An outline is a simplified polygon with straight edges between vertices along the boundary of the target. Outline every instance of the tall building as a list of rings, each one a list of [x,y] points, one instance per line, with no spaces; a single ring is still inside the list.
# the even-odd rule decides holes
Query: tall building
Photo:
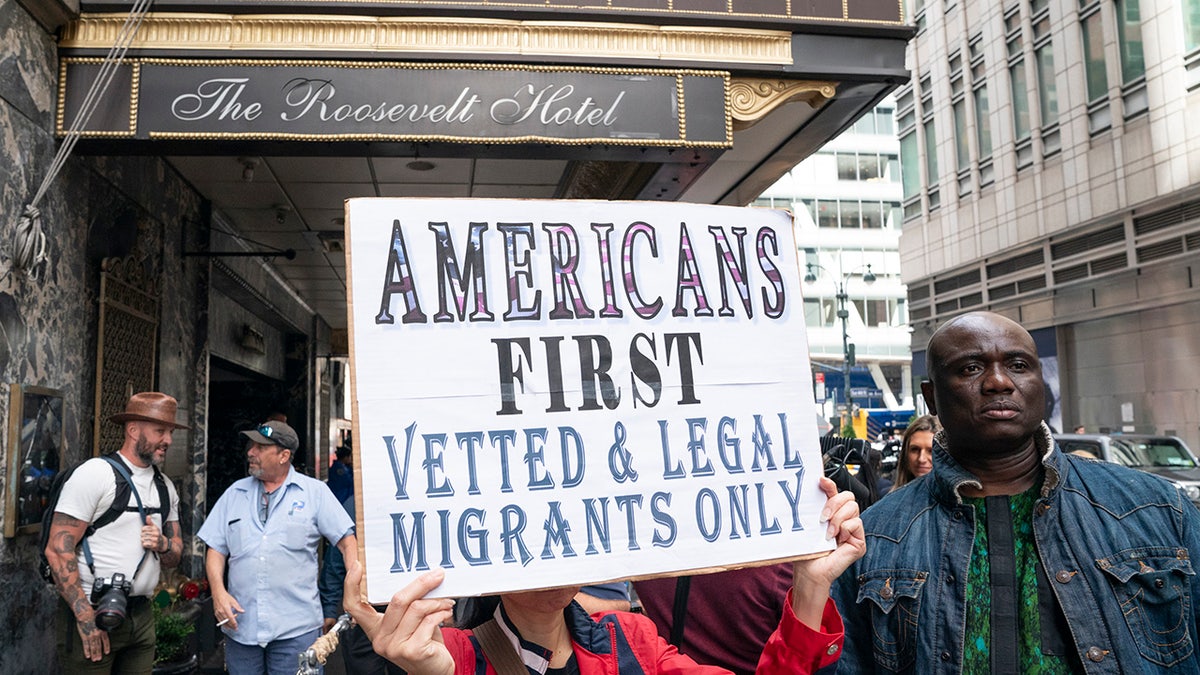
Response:
[[[896,93],[904,189],[901,267],[908,290],[914,362],[920,370],[925,343],[936,325],[965,310],[989,309],[1009,315],[1033,331],[1051,381],[1050,421],[1061,428],[1083,424],[1090,430],[1175,433],[1200,447],[1200,291],[1196,274],[1200,261],[1200,0],[1010,0],[994,3],[914,0],[910,8],[918,33],[907,49],[914,80]]]
[[[888,97],[849,128],[786,174],[755,201],[760,205],[791,209],[796,215],[796,236],[808,274],[804,286],[805,317],[818,400],[824,395],[824,411],[831,419],[838,416],[839,405],[845,403],[846,352],[853,347],[855,364],[850,371],[850,392],[853,405],[864,408],[907,408],[913,405],[910,350],[905,288],[902,283],[899,250],[902,193],[899,165],[899,147],[894,124],[894,99]],[[839,316],[844,301],[845,325]]]

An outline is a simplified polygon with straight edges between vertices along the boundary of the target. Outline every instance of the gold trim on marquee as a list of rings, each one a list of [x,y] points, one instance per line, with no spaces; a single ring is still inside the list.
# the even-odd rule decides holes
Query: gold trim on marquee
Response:
[[[134,49],[174,50],[374,52],[381,54],[417,53],[552,56],[586,56],[601,58],[630,58],[729,64],[792,65],[791,32],[727,27],[660,26],[618,23],[528,21],[478,18],[408,17],[376,17],[321,15],[237,15],[182,13],[150,13],[146,17],[129,48]],[[58,46],[65,49],[108,49],[116,42],[126,15],[96,13],[82,15],[64,27]]]
[[[835,95],[837,83],[824,81],[745,78],[733,78],[728,88],[732,117],[733,130],[738,131],[751,127],[781,105],[795,101],[804,101],[815,109],[820,107]]]
[[[312,134],[277,132],[149,132],[150,139],[233,140],[362,141],[419,141],[501,145],[537,142],[553,145],[581,146],[598,144],[620,146],[691,148],[731,148],[736,123],[731,115],[733,80],[727,71],[669,68],[620,68],[524,64],[312,60],[293,60],[129,58],[124,60],[133,70],[130,98],[130,132],[82,131],[80,137],[133,137],[136,133],[138,108],[141,96],[141,68],[144,64],[194,67],[199,66],[323,66],[356,69],[402,68],[417,71],[455,70],[557,72],[608,75],[649,75],[675,77],[680,139],[633,139],[604,137],[564,138],[540,136],[491,137],[409,134],[355,133]],[[686,136],[686,114],[683,83],[683,76],[722,78],[724,82],[725,137],[724,141],[689,141]],[[67,57],[60,59],[56,134],[64,137],[63,115],[65,108],[68,65],[77,64],[101,64],[103,59],[96,57]]]

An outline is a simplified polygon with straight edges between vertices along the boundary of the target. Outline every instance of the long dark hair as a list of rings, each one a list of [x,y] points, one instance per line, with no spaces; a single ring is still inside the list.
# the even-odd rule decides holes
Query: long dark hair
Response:
[[[917,477],[912,473],[908,460],[908,456],[912,437],[915,433],[925,431],[935,434],[941,429],[936,417],[929,415],[923,415],[912,421],[906,429],[903,435],[899,459],[897,463],[895,480],[893,489],[899,488]]]

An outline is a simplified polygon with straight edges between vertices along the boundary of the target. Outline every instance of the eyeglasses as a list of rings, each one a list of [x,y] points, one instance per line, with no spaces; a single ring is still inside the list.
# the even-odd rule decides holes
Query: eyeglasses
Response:
[[[267,425],[263,425],[257,428],[257,432],[266,438],[270,439],[275,432],[275,429]]]

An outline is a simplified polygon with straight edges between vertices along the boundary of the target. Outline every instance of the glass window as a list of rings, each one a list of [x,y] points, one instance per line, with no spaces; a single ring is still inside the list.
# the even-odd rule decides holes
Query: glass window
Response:
[[[852,153],[837,153],[836,158],[838,177],[839,180],[857,180],[857,168],[856,156]]]
[[[1009,34],[1019,30],[1021,21],[1019,12],[1015,6],[1014,8],[1005,15],[1004,20],[1006,34]]]
[[[1092,102],[1107,96],[1108,87],[1100,12],[1095,12],[1082,20],[1084,59],[1088,101]]]
[[[875,134],[874,121],[874,117],[873,113],[868,113],[860,118],[854,125],[853,129],[855,133],[864,134]]]
[[[974,89],[975,117],[976,129],[979,157],[981,161],[990,157],[993,151],[992,140],[990,134],[989,102],[986,85]]]
[[[876,326],[886,326],[889,322],[889,300],[885,299],[867,300],[867,320],[869,325]]]
[[[1031,15],[1036,16],[1048,8],[1049,0],[1032,0],[1031,5]]]
[[[858,154],[859,180],[868,181],[879,181],[883,176],[883,164],[880,159],[879,155]]]
[[[836,201],[824,200],[820,200],[817,207],[818,219],[818,226],[825,228],[838,228],[838,204]]]
[[[816,211],[816,204],[815,200],[809,199],[803,199],[800,203],[806,213],[807,213],[811,223],[816,224],[817,220]]]
[[[925,144],[924,148],[925,154],[927,182],[928,189],[932,191],[938,189],[939,177],[937,154],[937,147],[934,120],[931,118],[926,120],[923,127]]]
[[[886,326],[889,322],[889,300],[885,299],[868,299],[856,298],[851,301],[864,324],[868,326]]]
[[[842,228],[857,229],[861,227],[861,207],[859,203],[855,201],[839,201],[840,211],[840,223]]]
[[[1009,58],[1022,56],[1023,50],[1023,44],[1018,33],[1017,38],[1007,41],[1007,54]]]
[[[1185,46],[1185,50],[1189,53],[1200,48],[1200,0],[1183,0],[1184,38]]]
[[[894,121],[894,111],[890,109],[883,109],[876,112],[876,133],[888,136],[894,136],[895,132]]]
[[[900,164],[898,156],[892,155],[887,157],[887,166],[885,178],[888,182],[896,183],[900,181]]]
[[[1143,52],[1139,0],[1120,0],[1117,2],[1118,32],[1120,45],[1122,76],[1123,83],[1127,84],[1143,77],[1145,73],[1145,65]]]
[[[1052,47],[1052,43],[1048,42],[1035,49],[1035,54],[1038,82],[1038,93],[1041,116],[1041,123],[1045,126],[1057,123],[1058,117],[1057,98]]]
[[[965,100],[960,99],[952,105],[954,122],[957,170],[961,172],[970,168],[969,150],[967,136],[966,105]]]
[[[886,214],[885,208],[883,204],[876,202],[862,202],[861,207],[862,227],[868,229],[880,229],[884,227],[885,223],[884,221]]]
[[[819,298],[806,298],[804,300],[804,310],[805,322],[807,326],[816,327],[826,325],[822,313],[822,306]]]
[[[900,139],[900,160],[902,175],[902,191],[904,199],[907,200],[917,195],[920,189],[918,136],[914,131],[907,134]]]
[[[915,18],[914,23],[917,31],[919,32],[925,29],[924,4],[925,4],[924,0],[910,0],[910,16]]]
[[[971,36],[968,45],[969,57],[972,62],[983,56],[982,36],[981,33]]]
[[[1027,83],[1023,59],[1010,67],[1010,78],[1012,90],[1012,104],[1014,127],[1014,137],[1019,141],[1029,138],[1030,134],[1029,107]]]
[[[893,202],[886,207],[888,210],[888,218],[887,227],[890,229],[900,229],[903,221],[903,209],[901,204]]]

